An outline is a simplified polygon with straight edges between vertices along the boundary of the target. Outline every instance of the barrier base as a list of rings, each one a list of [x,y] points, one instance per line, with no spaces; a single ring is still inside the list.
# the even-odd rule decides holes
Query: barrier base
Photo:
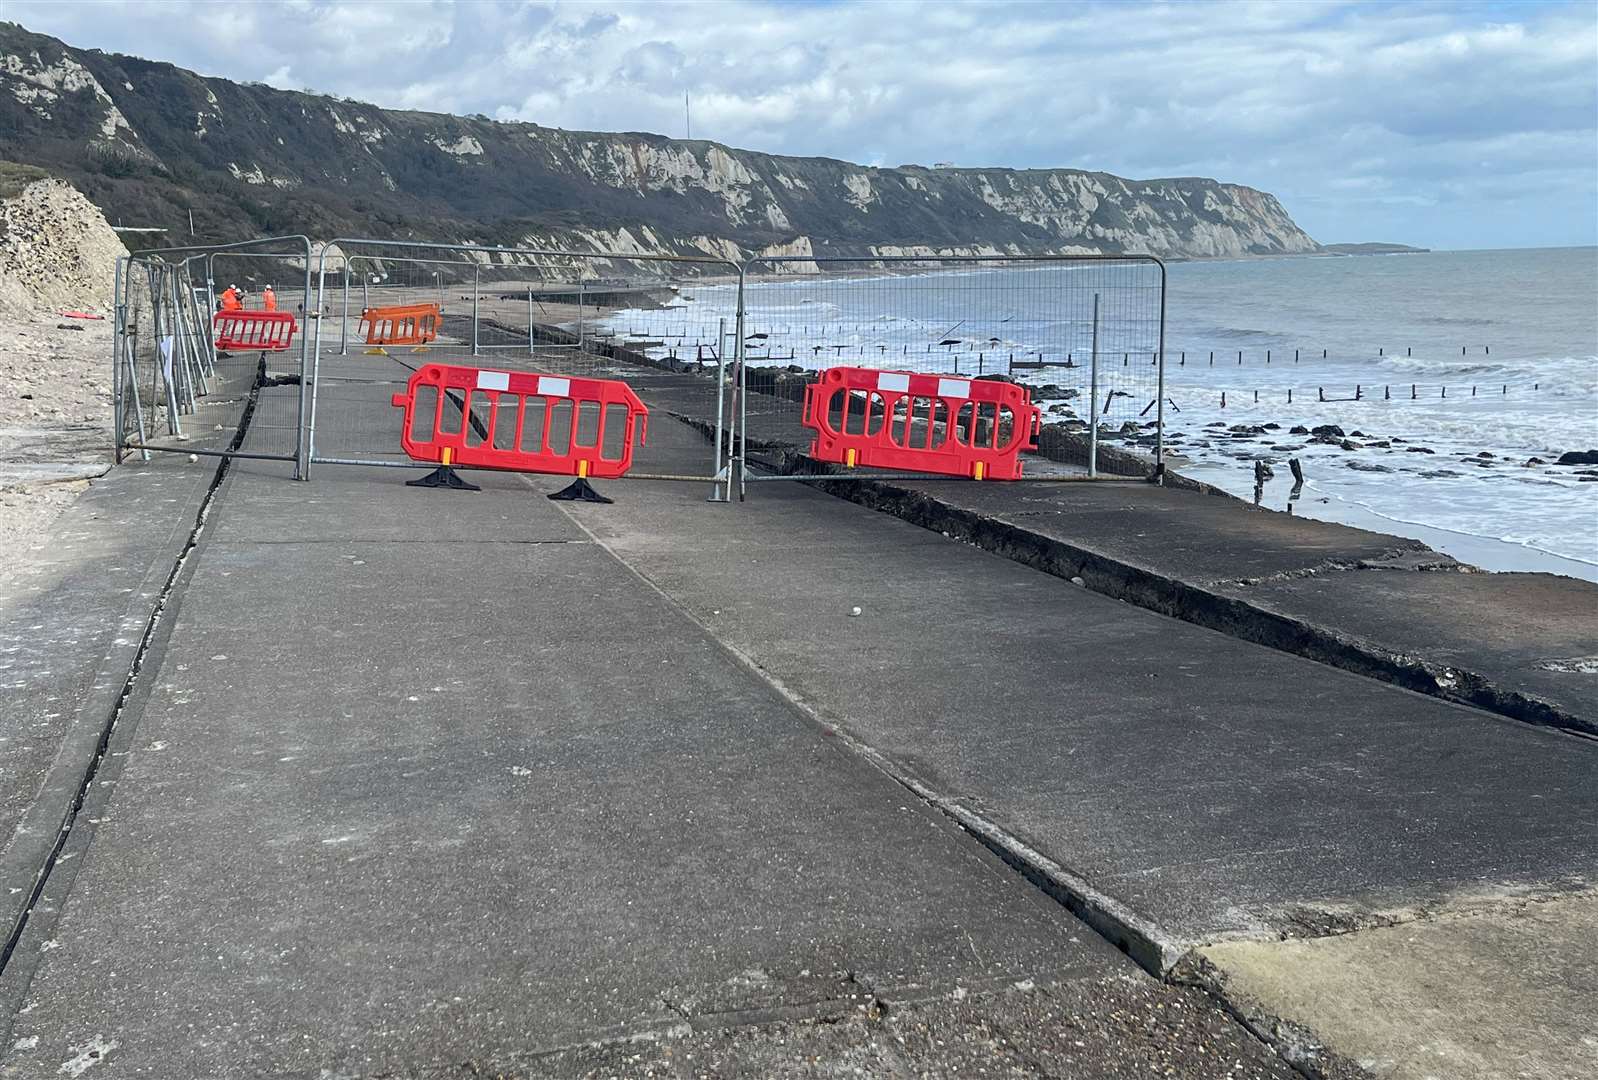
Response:
[[[434,488],[443,488],[467,491],[480,491],[480,487],[464,480],[455,470],[448,466],[439,466],[424,476],[407,482],[406,486]]]
[[[596,491],[586,478],[578,478],[565,488],[547,496],[550,500],[563,501],[580,501],[604,504],[611,504],[615,501],[603,496]]]

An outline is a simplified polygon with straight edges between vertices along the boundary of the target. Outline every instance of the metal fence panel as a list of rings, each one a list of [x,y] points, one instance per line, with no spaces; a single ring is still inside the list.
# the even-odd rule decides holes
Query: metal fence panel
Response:
[[[800,425],[804,389],[821,369],[841,365],[1008,380],[1028,385],[1045,414],[1038,455],[1027,460],[1026,475],[1033,480],[1155,475],[1162,456],[1164,265],[1150,256],[966,257],[911,256],[855,259],[794,257],[759,259],[747,264],[741,308],[714,294],[700,299],[698,321],[741,316],[740,354],[745,364],[744,434],[752,461],[773,470],[750,480],[809,472],[801,455],[812,434]]]
[[[390,402],[420,366],[429,361],[560,376],[620,379],[631,385],[651,410],[647,442],[637,455],[630,476],[725,483],[731,330],[695,319],[694,295],[702,288],[721,289],[736,298],[739,267],[714,259],[342,239],[327,244],[319,262],[317,296],[323,314],[313,346],[310,462],[416,467],[400,450],[400,412]],[[437,305],[441,314],[435,338],[388,345],[362,313],[415,305]],[[454,407],[476,411],[489,406],[476,395]],[[487,430],[487,416],[473,415],[473,426]]]
[[[301,268],[298,287],[289,289],[289,303],[303,294],[311,243],[304,237],[278,237],[230,245],[143,250],[118,261],[113,336],[114,429],[117,461],[133,450],[147,460],[151,451],[299,460],[302,401],[300,372],[307,357],[307,320],[298,315],[297,339],[283,352],[218,350],[213,336],[214,294],[206,274],[218,256],[290,260]],[[248,407],[248,433],[239,432]]]

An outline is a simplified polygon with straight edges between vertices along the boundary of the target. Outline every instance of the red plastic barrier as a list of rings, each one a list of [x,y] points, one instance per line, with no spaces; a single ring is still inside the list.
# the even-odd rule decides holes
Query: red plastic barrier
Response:
[[[644,444],[649,410],[624,381],[563,377],[427,363],[410,376],[405,393],[393,395],[392,404],[405,410],[401,444],[406,454],[417,461],[517,471],[602,478],[622,477],[631,466],[635,442]]]
[[[362,313],[358,333],[364,332],[367,345],[421,345],[432,341],[437,337],[441,316],[441,308],[435,303],[365,309]]]
[[[289,350],[297,325],[290,312],[238,311],[218,311],[213,320],[216,347],[223,351],[266,352],[280,352]]]
[[[809,454],[820,461],[985,479],[1021,479],[1020,451],[1034,449],[1042,412],[1031,401],[1027,386],[997,381],[837,366],[821,372],[818,381],[806,387],[803,424],[817,433]]]

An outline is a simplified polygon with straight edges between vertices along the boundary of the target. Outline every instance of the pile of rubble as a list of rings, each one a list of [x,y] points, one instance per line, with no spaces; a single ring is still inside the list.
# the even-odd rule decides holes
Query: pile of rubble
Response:
[[[111,419],[111,332],[115,258],[127,252],[98,209],[71,186],[57,179],[36,180],[0,203],[0,395],[0,541],[10,550],[25,549],[84,486],[80,477],[101,472],[108,461]],[[96,320],[66,316],[63,311],[102,316]]]

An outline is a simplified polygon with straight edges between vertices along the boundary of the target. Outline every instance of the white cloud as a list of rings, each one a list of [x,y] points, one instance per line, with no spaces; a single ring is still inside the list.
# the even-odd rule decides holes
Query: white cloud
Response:
[[[165,60],[230,78],[303,86],[395,107],[490,115],[570,128],[683,133],[683,91],[692,93],[694,136],[776,153],[825,155],[866,162],[1085,167],[1135,176],[1206,174],[1272,191],[1321,240],[1392,239],[1446,246],[1595,242],[1598,237],[1598,15],[1591,6],[1314,3],[1120,4],[658,2],[331,3],[195,5],[176,18],[170,4],[7,0],[7,17],[68,42]],[[1521,207],[1507,216],[1492,211],[1506,201]]]

